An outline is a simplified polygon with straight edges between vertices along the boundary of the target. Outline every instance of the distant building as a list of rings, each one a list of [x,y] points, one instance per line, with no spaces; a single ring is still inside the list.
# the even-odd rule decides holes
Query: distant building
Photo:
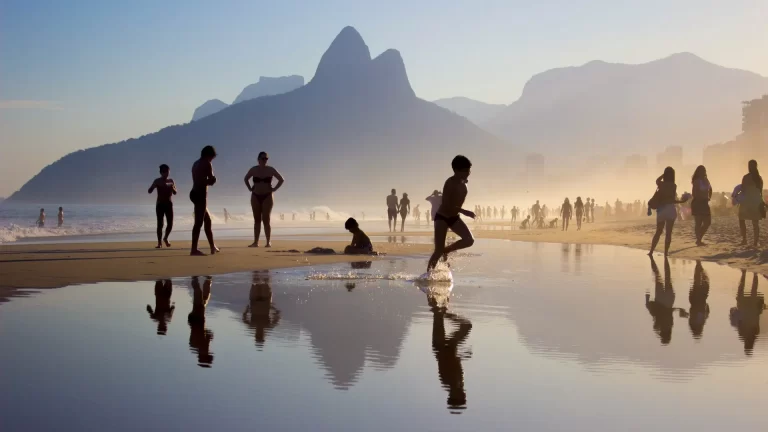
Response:
[[[743,148],[744,156],[747,160],[752,159],[763,159],[768,153],[768,95],[765,95],[761,98],[742,102],[742,131],[745,142]]]
[[[648,158],[645,156],[636,154],[626,157],[624,165],[626,170],[636,172],[643,172],[647,171],[648,167]]]
[[[666,148],[663,152],[657,154],[657,166],[661,171],[668,166],[670,166],[676,169],[681,169],[683,166],[683,148],[680,146],[671,146]]]

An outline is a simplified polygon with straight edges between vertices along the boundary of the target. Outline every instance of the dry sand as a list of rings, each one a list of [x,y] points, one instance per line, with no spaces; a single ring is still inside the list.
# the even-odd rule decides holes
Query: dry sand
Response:
[[[0,245],[0,301],[12,295],[19,295],[18,289],[54,288],[75,284],[115,281],[151,280],[161,278],[219,274],[234,272],[308,266],[344,262],[377,260],[382,257],[335,255],[321,255],[284,252],[291,249],[305,251],[317,246],[341,251],[348,243],[348,238],[338,242],[318,241],[278,241],[273,248],[248,248],[248,241],[222,241],[217,243],[223,252],[214,256],[198,257],[189,256],[190,242],[174,242],[173,248],[154,249],[154,242],[125,243],[98,243],[43,245]],[[412,255],[432,252],[429,245],[374,243],[375,250],[390,255]]]

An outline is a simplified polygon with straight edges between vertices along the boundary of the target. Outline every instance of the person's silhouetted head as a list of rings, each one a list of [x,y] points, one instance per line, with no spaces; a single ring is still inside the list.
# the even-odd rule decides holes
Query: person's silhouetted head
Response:
[[[408,194],[407,193],[403,193],[403,198],[408,198]]]
[[[40,211],[42,214],[44,212],[44,208],[41,208]]]
[[[707,174],[706,169],[703,165],[699,165],[694,172],[692,178],[692,183],[699,179],[703,179],[707,178]]]
[[[391,192],[392,195],[396,195],[396,189],[392,189]]]
[[[214,147],[209,145],[204,147],[201,151],[201,158],[207,159],[211,161],[217,157],[217,153]]]
[[[539,204],[539,200],[536,200],[536,204]]]
[[[569,204],[569,198],[566,197],[564,201],[565,204]]]
[[[59,211],[63,211],[63,207],[59,207]]]
[[[161,175],[163,178],[167,178],[170,172],[170,168],[167,164],[163,164],[159,166],[159,171]]]
[[[669,183],[674,184],[675,182],[675,170],[671,167],[666,167],[663,173],[662,178],[665,183]]]
[[[264,166],[267,164],[269,158],[267,153],[263,151],[258,154],[258,161],[259,165]]]
[[[346,222],[345,223],[345,229],[351,232],[353,232],[359,229],[359,225],[355,218],[348,218]]]
[[[462,155],[457,155],[452,161],[451,165],[454,172],[460,179],[466,180],[470,174],[472,165],[471,161],[466,157]]]
[[[432,194],[433,196],[437,196],[441,193],[437,190],[434,190]]]

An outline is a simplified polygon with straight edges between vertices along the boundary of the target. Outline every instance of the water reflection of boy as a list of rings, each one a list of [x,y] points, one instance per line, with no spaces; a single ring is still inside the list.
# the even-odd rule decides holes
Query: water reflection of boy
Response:
[[[262,348],[266,340],[266,334],[277,326],[280,320],[280,312],[272,303],[273,295],[270,280],[270,275],[268,271],[254,271],[252,277],[252,282],[249,294],[249,303],[243,314],[243,322],[254,330],[254,334],[256,346]]]
[[[201,289],[199,279],[196,275],[192,280],[191,284],[193,288],[193,307],[188,316],[188,321],[190,328],[190,336],[189,343],[191,351],[197,354],[199,367],[211,368],[214,357],[210,350],[210,344],[214,336],[212,331],[205,327],[205,315],[207,304],[210,298],[211,293],[212,281],[211,277],[207,277]]]
[[[760,333],[760,316],[766,307],[764,297],[758,293],[758,276],[756,272],[753,276],[751,291],[749,296],[745,296],[746,271],[742,269],[742,273],[736,296],[737,306],[730,309],[731,324],[738,329],[739,338],[743,340],[745,353],[751,355],[756,341]]]
[[[696,264],[692,286],[689,295],[690,306],[688,319],[691,332],[694,338],[698,339],[702,337],[704,326],[709,315],[710,310],[707,301],[710,288],[710,282],[707,274],[702,267],[701,261],[697,261]]]
[[[464,377],[459,348],[466,341],[472,328],[470,321],[455,314],[447,312],[443,307],[432,307],[433,323],[432,344],[433,352],[437,361],[439,378],[443,386],[448,392],[447,404],[449,409],[454,410],[466,409],[467,398],[464,386]],[[446,317],[459,326],[450,336],[446,338],[446,333],[444,320]],[[429,299],[430,305],[433,304],[434,299]]]
[[[651,265],[655,278],[654,300],[650,301],[650,295],[646,293],[646,307],[653,318],[653,329],[659,336],[663,345],[668,345],[671,340],[673,324],[673,318],[675,295],[671,281],[671,273],[669,261],[666,257],[664,262],[665,272],[665,276],[663,280],[653,257],[651,255]]]
[[[171,280],[157,280],[155,283],[154,292],[156,301],[154,311],[149,304],[146,309],[149,314],[150,318],[158,324],[157,329],[157,335],[166,335],[168,326],[175,309],[175,305],[171,304],[172,286]]]

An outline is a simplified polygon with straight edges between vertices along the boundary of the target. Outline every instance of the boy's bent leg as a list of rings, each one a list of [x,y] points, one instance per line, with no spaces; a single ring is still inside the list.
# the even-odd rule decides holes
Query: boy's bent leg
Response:
[[[454,251],[470,247],[474,244],[474,238],[470,230],[466,224],[463,220],[459,219],[450,229],[459,236],[461,239],[444,248],[444,254],[446,255]]]
[[[445,244],[448,228],[447,223],[443,220],[439,220],[434,222],[434,235],[435,247],[433,255],[430,258],[427,269],[428,271],[432,269],[436,266],[439,259],[445,252]]]

